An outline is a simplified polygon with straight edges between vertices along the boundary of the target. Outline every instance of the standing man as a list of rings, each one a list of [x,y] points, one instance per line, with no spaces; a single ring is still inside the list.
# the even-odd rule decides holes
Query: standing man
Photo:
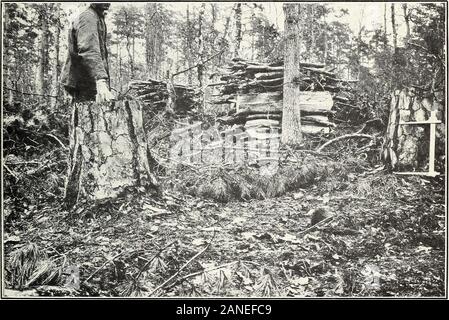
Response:
[[[111,101],[114,97],[110,90],[110,82],[107,47],[106,42],[107,31],[104,17],[106,11],[110,8],[110,3],[91,3],[89,7],[74,20],[69,30],[68,41],[68,56],[61,75],[61,81],[65,89],[72,98],[72,105],[71,120],[69,128],[69,151],[68,176],[66,183],[64,200],[67,207],[72,207],[77,201],[80,191],[80,177],[86,165],[95,160],[91,158],[85,159],[83,152],[84,130],[83,117],[85,117],[86,109],[95,108],[94,103],[99,103]]]
[[[110,81],[108,61],[108,54],[106,44],[107,31],[104,17],[111,3],[91,3],[89,8],[80,14],[73,22],[69,30],[68,43],[68,56],[61,77],[61,81],[65,89],[73,98],[75,102],[88,101],[104,102],[112,100],[114,97],[110,91]]]

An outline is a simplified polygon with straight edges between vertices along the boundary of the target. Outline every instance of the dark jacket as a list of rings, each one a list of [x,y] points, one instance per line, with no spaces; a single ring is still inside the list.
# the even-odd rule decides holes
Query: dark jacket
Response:
[[[91,6],[74,20],[69,30],[68,41],[68,56],[61,75],[61,81],[68,93],[83,100],[94,100],[96,93],[96,80],[105,79],[109,82],[108,54],[106,44],[106,38],[107,32],[104,17],[100,16]]]

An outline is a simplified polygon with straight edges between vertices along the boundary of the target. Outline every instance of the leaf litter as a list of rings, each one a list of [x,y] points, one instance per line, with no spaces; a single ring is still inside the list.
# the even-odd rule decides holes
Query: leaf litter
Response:
[[[279,197],[222,203],[175,192],[167,192],[161,199],[153,199],[143,194],[94,205],[83,203],[71,213],[57,208],[46,212],[45,219],[24,219],[9,228],[5,243],[8,277],[7,288],[34,289],[45,295],[48,291],[38,290],[41,286],[59,283],[58,272],[67,266],[79,266],[81,287],[73,294],[83,296],[199,296],[204,297],[227,296],[245,297],[388,296],[444,296],[444,194],[433,192],[433,185],[413,178],[398,179],[384,174],[380,185],[396,189],[394,193],[387,194],[377,191],[370,195],[366,193],[377,181],[370,176],[360,189],[357,183],[351,190],[329,190],[324,186],[291,192]],[[336,217],[303,234],[310,227],[311,210],[323,205]],[[20,265],[20,255],[31,260],[31,264]]]

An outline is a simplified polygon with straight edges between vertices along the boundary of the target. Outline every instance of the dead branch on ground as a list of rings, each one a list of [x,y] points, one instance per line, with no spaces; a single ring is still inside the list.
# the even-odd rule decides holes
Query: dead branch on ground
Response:
[[[325,143],[316,149],[317,152],[321,152],[324,148],[338,141],[344,140],[345,139],[360,138],[364,138],[374,140],[375,138],[375,136],[365,134],[361,134],[355,133],[357,134],[347,134],[330,140]]]
[[[163,288],[176,277],[178,276],[180,272],[186,268],[190,263],[206,251],[209,247],[214,239],[216,234],[216,229],[211,239],[204,249],[199,252],[195,255],[182,266],[179,270],[163,283],[153,290],[149,295],[149,296],[153,296],[156,292]]]

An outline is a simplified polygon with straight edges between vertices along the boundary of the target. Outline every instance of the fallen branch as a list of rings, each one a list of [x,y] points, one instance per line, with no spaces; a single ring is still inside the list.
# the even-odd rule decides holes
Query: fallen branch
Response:
[[[19,179],[19,178],[8,166],[4,163],[3,162],[3,166],[16,180],[17,182]]]
[[[316,229],[316,228],[324,225],[328,223],[333,220],[336,216],[334,215],[331,216],[326,218],[312,226],[300,232],[299,235],[302,236],[311,231],[312,230]]]
[[[373,126],[378,124],[383,125],[383,123],[381,119],[380,118],[377,118],[373,119],[366,121],[361,129],[356,132],[358,134],[362,133],[367,127]]]
[[[341,140],[354,138],[358,138],[375,139],[375,137],[370,135],[362,134],[348,134],[330,140],[322,145],[316,149],[317,152],[321,152],[323,149],[331,144]]]
[[[42,163],[39,161],[18,161],[16,162],[8,162],[8,165],[25,165],[34,164],[38,165]]]
[[[127,251],[123,251],[121,252],[105,262],[103,265],[98,268],[85,280],[84,280],[82,284],[86,284],[89,280],[101,270],[111,262],[112,262],[120,256],[124,254]]]
[[[185,280],[199,275],[203,273],[212,271],[224,268],[225,267],[233,265],[239,262],[237,261],[233,261],[235,262],[232,262],[217,266],[206,269],[201,270],[187,275],[180,278],[172,285],[169,287],[172,287],[179,283],[180,283]]]
[[[177,240],[175,240],[162,248],[150,259],[148,260],[142,268],[140,268],[139,272],[135,278],[134,277],[134,282],[137,283],[141,275],[152,261],[162,253],[163,251],[177,242]]]
[[[46,134],[46,136],[48,136],[52,138],[58,142],[62,147],[62,148],[66,150],[69,148],[65,146],[61,141],[61,140],[52,134]]]
[[[204,249],[199,252],[195,255],[182,266],[179,270],[163,283],[153,290],[149,295],[150,296],[151,296],[159,290],[163,288],[170,282],[184,269],[194,260],[207,250],[211,244],[216,235],[216,231],[215,230],[211,240],[210,241],[205,247]]]
[[[339,106],[347,107],[357,109],[361,110],[360,109],[360,107],[359,106],[355,106],[350,104],[338,101],[335,104]]]

